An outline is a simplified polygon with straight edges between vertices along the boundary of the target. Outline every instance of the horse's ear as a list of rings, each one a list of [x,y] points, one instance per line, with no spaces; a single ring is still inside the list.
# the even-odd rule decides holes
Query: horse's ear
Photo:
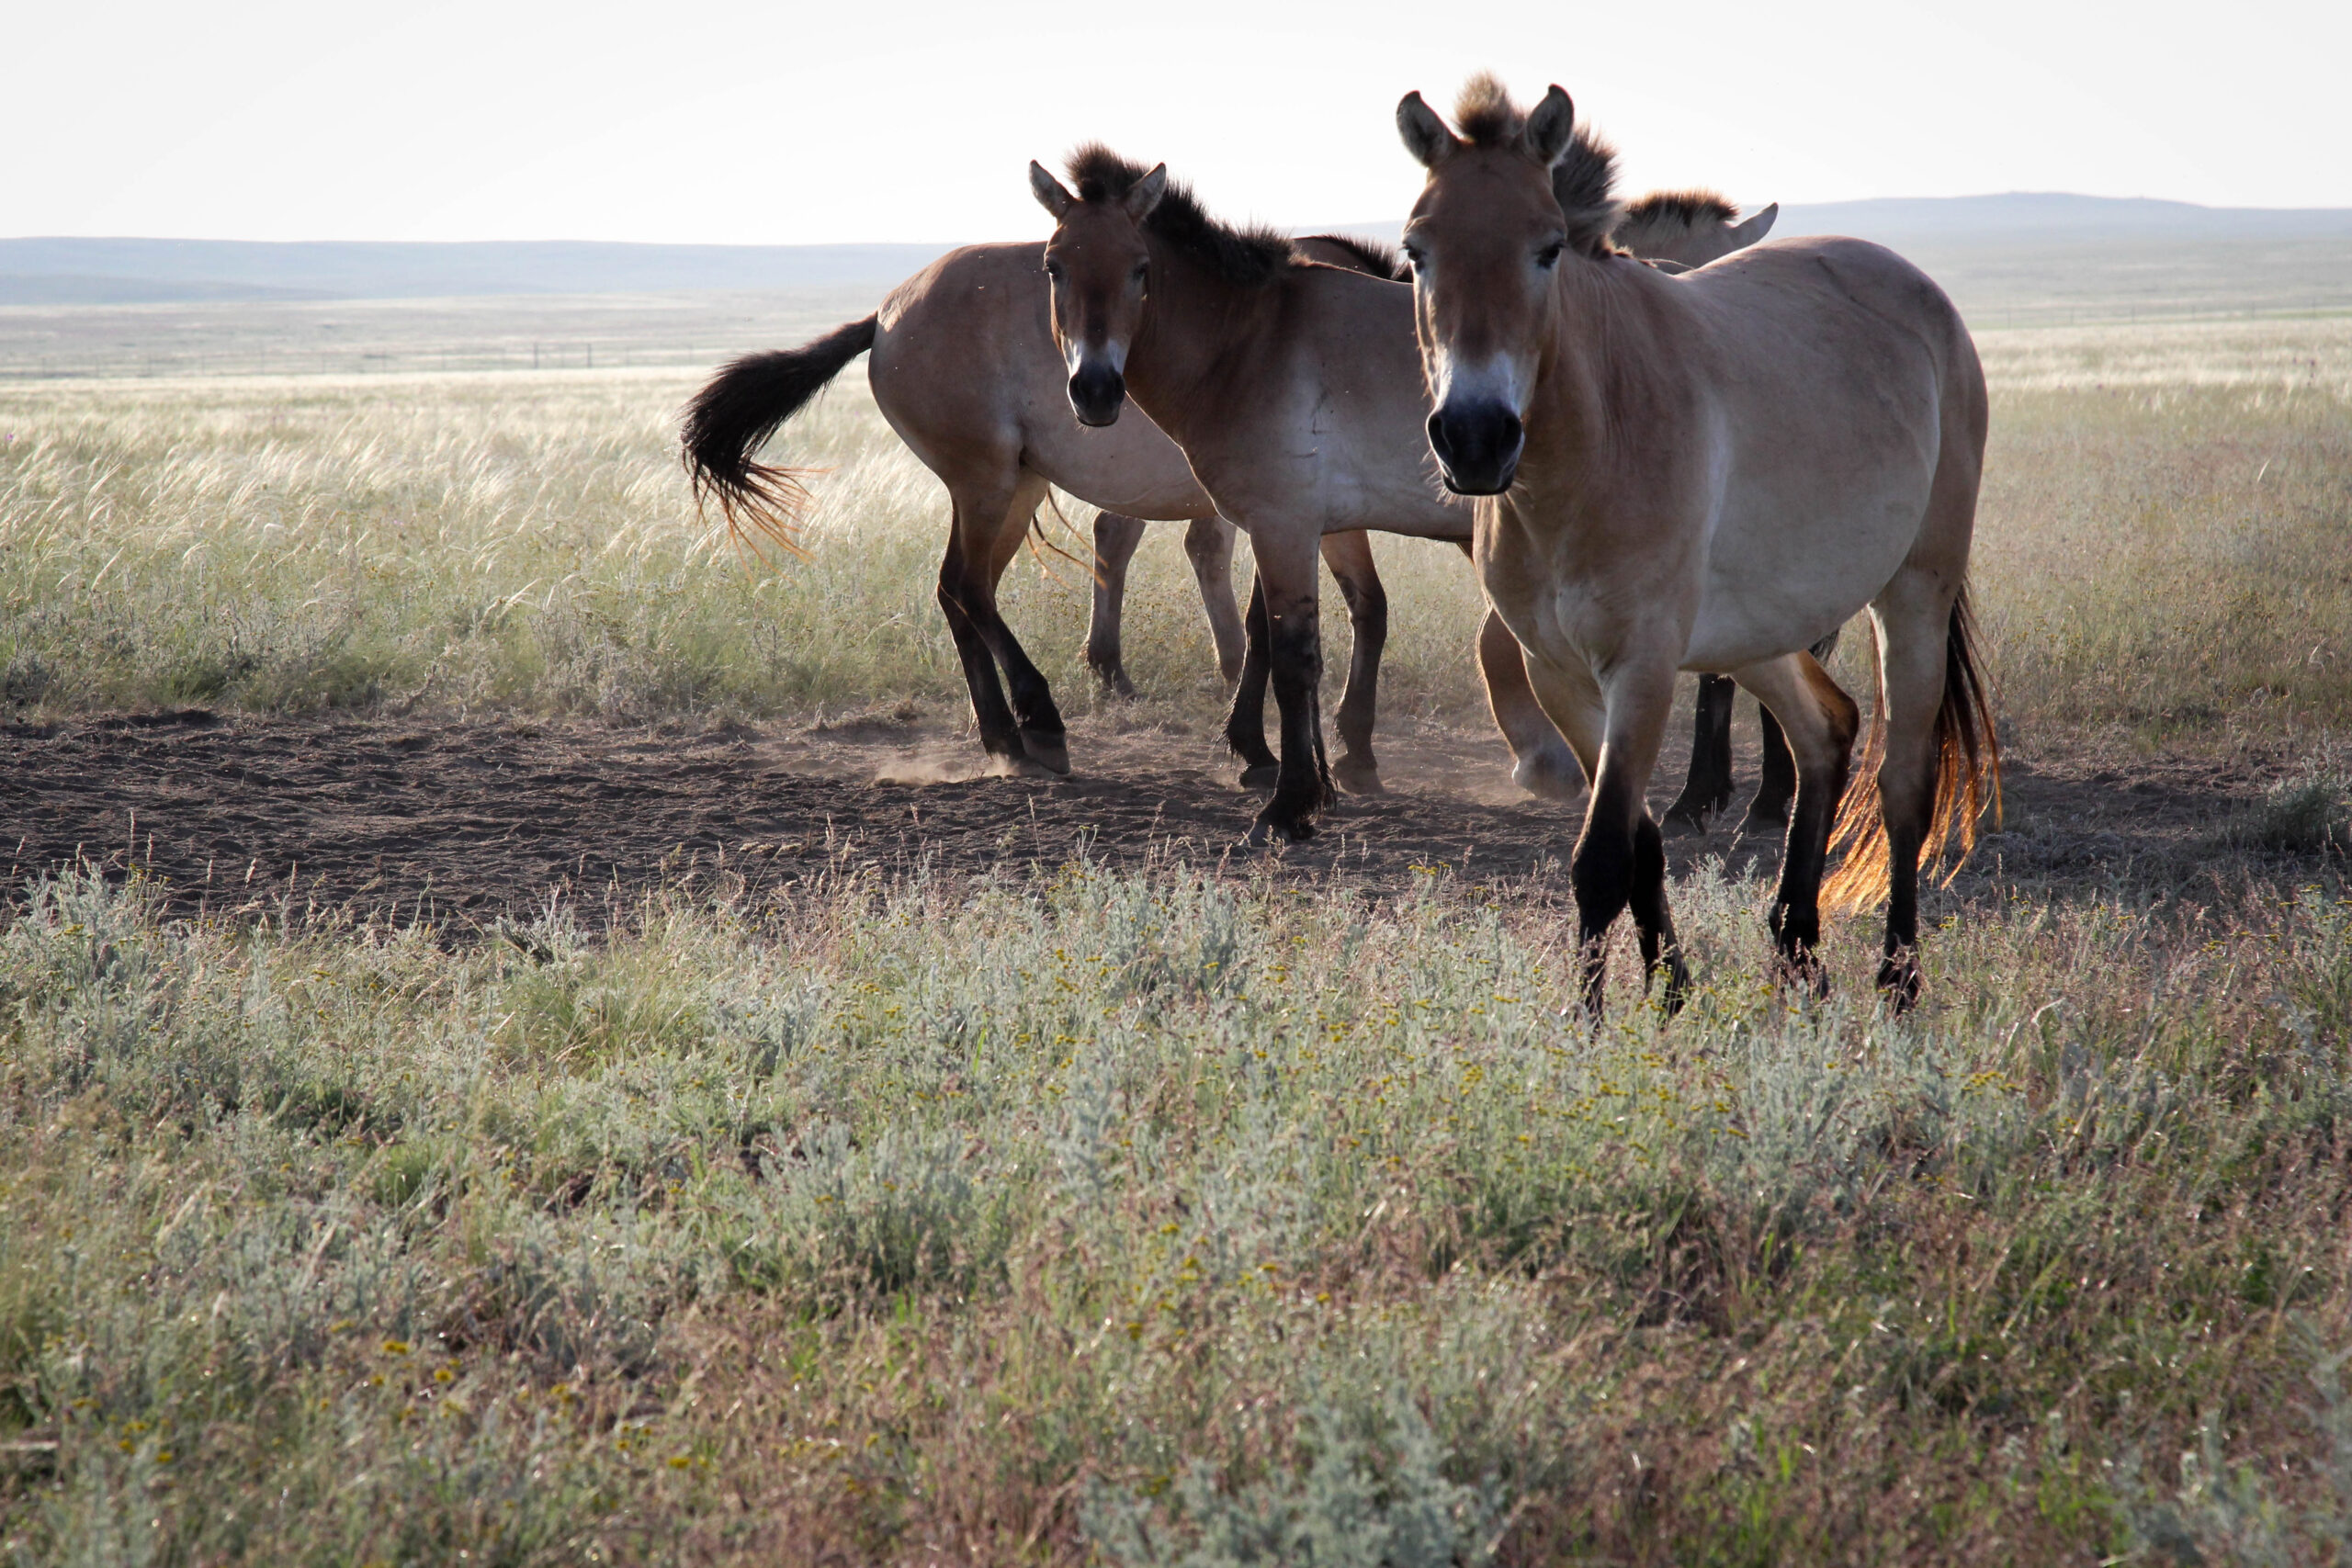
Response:
[[[1156,207],[1165,193],[1167,179],[1166,164],[1162,164],[1156,166],[1128,191],[1123,201],[1124,209],[1130,220],[1141,223]]]
[[[1058,223],[1076,202],[1076,197],[1051,174],[1034,160],[1029,166],[1030,186],[1036,199]]]
[[[1407,149],[1419,163],[1432,170],[1462,143],[1416,91],[1408,93],[1396,107],[1396,124]]]
[[[1776,202],[1768,206],[1743,221],[1730,227],[1728,233],[1737,246],[1743,248],[1761,241],[1770,231],[1777,217],[1778,207]]]
[[[1573,130],[1575,116],[1572,100],[1561,87],[1555,84],[1526,120],[1524,143],[1529,153],[1548,168],[1567,150]]]

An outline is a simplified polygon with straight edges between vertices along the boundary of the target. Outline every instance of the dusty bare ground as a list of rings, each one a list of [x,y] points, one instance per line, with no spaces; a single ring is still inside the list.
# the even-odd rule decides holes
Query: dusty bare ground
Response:
[[[554,889],[585,901],[623,900],[657,883],[735,873],[757,889],[848,866],[972,873],[1089,858],[1115,865],[1166,859],[1393,887],[1438,864],[1476,884],[1553,877],[1566,856],[1582,808],[1529,799],[1509,784],[1507,753],[1491,733],[1394,724],[1381,740],[1389,794],[1343,799],[1315,840],[1269,855],[1238,846],[1257,801],[1233,784],[1234,767],[1204,735],[1084,719],[1071,734],[1076,776],[1053,782],[979,777],[978,746],[947,722],[905,714],[820,727],[676,726],[623,729],[580,724],[366,717],[288,718],[190,712],[87,716],[0,729],[0,821],[12,892],[38,872],[76,861],[144,868],[186,911],[333,907],[469,922],[539,906]],[[1962,899],[2014,885],[2172,886],[2243,879],[2245,855],[2218,847],[2214,830],[2293,764],[2290,756],[2117,758],[2115,747],[2013,745],[2007,770],[2007,830],[1991,840],[1953,890]],[[1724,822],[1707,835],[1669,840],[1678,871],[1711,854],[1769,874],[1778,845]],[[1679,748],[1660,767],[1655,804],[1662,808],[1681,776]],[[1754,732],[1742,716],[1742,792],[1755,777]]]

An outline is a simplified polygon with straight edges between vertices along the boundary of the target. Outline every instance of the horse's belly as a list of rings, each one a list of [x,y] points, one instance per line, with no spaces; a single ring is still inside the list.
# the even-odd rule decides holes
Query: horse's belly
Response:
[[[1043,419],[1034,423],[1023,455],[1025,464],[1080,501],[1105,510],[1151,520],[1190,519],[1210,514],[1215,509],[1177,446],[1130,402],[1115,424],[1100,430],[1082,427],[1065,412],[1061,427]]]
[[[1719,537],[1710,557],[1683,669],[1724,672],[1804,649],[1838,628],[1871,602],[1894,576],[1915,544],[1927,501],[1923,485],[1917,495],[1892,494],[1879,506]]]

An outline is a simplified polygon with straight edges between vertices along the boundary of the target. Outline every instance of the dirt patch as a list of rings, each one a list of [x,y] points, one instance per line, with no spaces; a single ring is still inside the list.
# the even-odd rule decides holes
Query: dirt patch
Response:
[[[910,714],[820,728],[718,726],[628,729],[535,722],[234,716],[196,712],[91,717],[0,730],[0,821],[11,883],[78,860],[144,869],[183,910],[326,905],[478,919],[540,905],[552,890],[603,900],[683,877],[735,873],[759,887],[851,865],[967,874],[1089,859],[1120,866],[1158,860],[1269,868],[1276,876],[1401,886],[1439,865],[1475,884],[1553,876],[1571,847],[1582,808],[1527,799],[1509,784],[1507,752],[1490,733],[1404,724],[1382,739],[1390,794],[1343,799],[1316,840],[1269,853],[1238,847],[1258,800],[1233,784],[1233,766],[1205,736],[1098,717],[1073,728],[1074,777],[1053,781],[981,777],[978,747],[953,727]],[[2007,824],[1954,891],[1966,898],[1997,885],[2189,878],[2245,862],[2214,847],[2214,831],[2290,763],[2163,758],[2128,764],[2063,750],[2011,756]],[[1724,828],[1668,841],[1677,870],[1713,854],[1769,874],[1779,845]],[[1656,804],[1662,807],[1681,776],[1679,753],[1660,766]],[[1753,734],[1743,719],[1741,779],[1754,779]]]

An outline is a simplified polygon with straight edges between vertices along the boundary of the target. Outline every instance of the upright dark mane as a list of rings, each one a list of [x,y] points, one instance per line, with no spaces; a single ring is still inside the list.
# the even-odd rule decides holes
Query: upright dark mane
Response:
[[[1269,228],[1235,229],[1208,216],[1185,185],[1171,179],[1142,226],[1147,231],[1203,264],[1228,281],[1246,286],[1262,285],[1280,274],[1295,259],[1290,239]],[[1098,142],[1080,146],[1069,157],[1065,167],[1080,198],[1089,202],[1114,200],[1125,195],[1149,173],[1149,168],[1125,160]]]
[[[1670,222],[1685,228],[1712,223],[1730,223],[1737,218],[1737,207],[1719,193],[1704,188],[1650,192],[1625,208],[1622,222],[1623,227]]]
[[[1598,256],[1615,253],[1609,238],[1620,220],[1621,206],[1613,195],[1616,152],[1612,145],[1581,122],[1575,129],[1569,145],[1552,169],[1553,189],[1566,217],[1570,246],[1581,254]],[[1497,77],[1482,72],[1466,82],[1455,104],[1454,119],[1459,136],[1474,147],[1498,148],[1515,143],[1525,132],[1526,117]]]
[[[1304,237],[1300,243],[1314,243],[1329,245],[1353,256],[1360,265],[1360,269],[1372,276],[1392,281],[1410,282],[1410,270],[1395,248],[1376,242],[1351,235],[1327,233]]]
[[[1513,101],[1504,85],[1490,73],[1482,72],[1469,78],[1457,96],[1454,112],[1457,134],[1475,147],[1498,147],[1519,137],[1524,130],[1525,115]]]
[[[1597,256],[1615,253],[1610,237],[1620,222],[1622,207],[1612,193],[1617,171],[1615,147],[1584,124],[1577,126],[1568,147],[1552,171],[1553,189],[1566,221],[1570,245],[1581,254]]]

